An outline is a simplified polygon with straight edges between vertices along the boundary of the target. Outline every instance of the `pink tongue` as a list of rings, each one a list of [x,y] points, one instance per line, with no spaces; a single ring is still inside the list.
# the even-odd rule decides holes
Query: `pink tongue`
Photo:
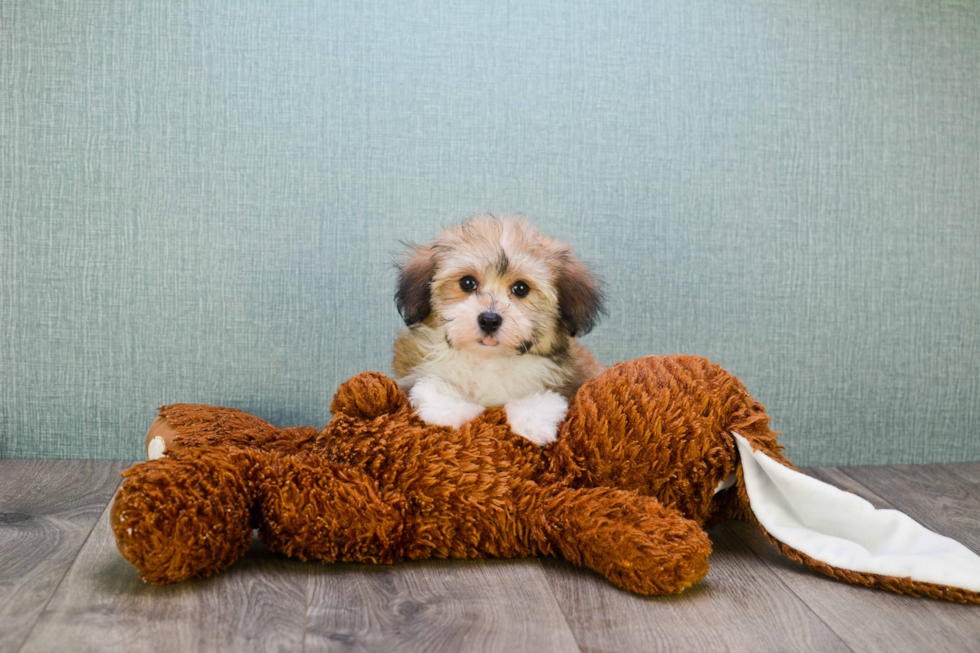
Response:
[[[499,342],[495,339],[488,337],[484,337],[481,342],[485,345],[488,346],[494,346]]]

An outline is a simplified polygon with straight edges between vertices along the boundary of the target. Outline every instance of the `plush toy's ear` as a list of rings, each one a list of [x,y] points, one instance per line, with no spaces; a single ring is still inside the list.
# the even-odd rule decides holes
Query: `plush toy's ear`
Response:
[[[407,398],[395,382],[383,374],[376,372],[363,372],[345,382],[338,388],[331,405],[331,413],[335,416],[341,414],[356,418],[373,419],[383,414],[393,414],[409,404]]]
[[[559,266],[556,282],[561,319],[571,337],[586,335],[596,324],[600,315],[605,312],[600,284],[598,280],[584,263],[567,251],[563,253]]]
[[[755,449],[748,439],[733,431],[741,462],[742,479],[750,508],[761,529],[784,555],[834,578],[914,596],[920,595],[966,603],[980,603],[980,557],[958,542],[927,529],[903,513],[889,509],[877,509],[868,501],[801,473],[774,460],[761,448]]]
[[[406,325],[411,326],[424,320],[430,314],[430,285],[436,268],[435,249],[428,246],[410,246],[412,251],[411,256],[399,266],[399,276],[398,285],[395,295],[396,306]]]

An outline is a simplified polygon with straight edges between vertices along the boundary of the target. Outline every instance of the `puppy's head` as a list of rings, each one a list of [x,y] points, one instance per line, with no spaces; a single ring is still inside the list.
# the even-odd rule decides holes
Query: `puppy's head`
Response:
[[[408,327],[421,323],[441,332],[451,347],[478,353],[487,357],[524,354],[555,355],[567,349],[569,338],[590,332],[603,308],[598,282],[586,266],[573,255],[571,248],[538,232],[521,217],[500,219],[490,215],[482,215],[445,230],[429,245],[413,248],[401,267],[395,302]]]

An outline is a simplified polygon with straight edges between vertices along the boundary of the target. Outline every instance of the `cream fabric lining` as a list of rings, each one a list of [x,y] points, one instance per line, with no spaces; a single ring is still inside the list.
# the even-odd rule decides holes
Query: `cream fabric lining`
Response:
[[[744,437],[733,432],[740,454],[746,488],[752,510],[761,525],[775,538],[810,557],[835,567],[860,572],[899,577],[980,592],[980,558],[960,543],[927,529],[900,511],[876,508],[866,500],[781,465],[760,451],[755,451]]]

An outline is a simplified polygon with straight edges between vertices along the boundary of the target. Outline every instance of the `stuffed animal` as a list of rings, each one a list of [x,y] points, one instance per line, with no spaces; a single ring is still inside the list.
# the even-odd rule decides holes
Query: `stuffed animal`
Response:
[[[615,365],[581,387],[571,399],[556,441],[542,448],[510,432],[503,409],[491,408],[458,429],[427,425],[414,415],[407,398],[394,381],[378,373],[361,373],[341,385],[331,405],[332,421],[321,431],[308,427],[278,429],[256,417],[233,409],[187,404],[162,407],[148,437],[151,453],[162,457],[130,467],[112,505],[111,522],[119,550],[145,580],[160,584],[208,575],[229,566],[247,550],[255,528],[269,549],[305,560],[383,563],[429,558],[558,556],[601,573],[617,586],[644,595],[675,593],[693,585],[707,573],[711,546],[705,528],[725,518],[753,519],[784,555],[835,578],[903,593],[973,603],[980,602],[980,558],[958,543],[927,530],[900,512],[875,509],[866,501],[797,472],[781,452],[764,409],[733,375],[699,357],[648,357]]]

